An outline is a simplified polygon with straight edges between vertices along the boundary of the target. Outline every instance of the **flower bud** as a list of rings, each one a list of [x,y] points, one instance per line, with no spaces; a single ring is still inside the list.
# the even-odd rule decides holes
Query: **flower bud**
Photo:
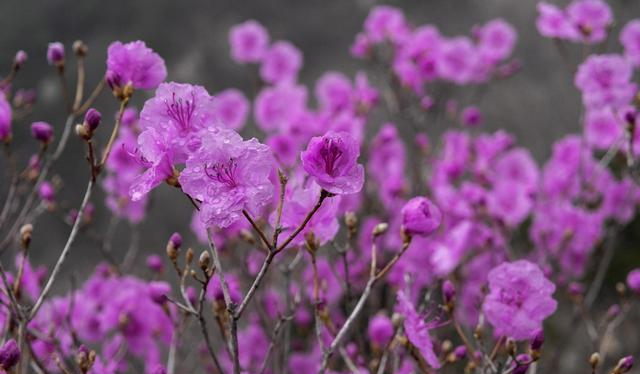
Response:
[[[105,76],[105,80],[116,96],[117,96],[119,91],[121,91],[122,87],[122,80],[119,74],[113,71],[110,70],[106,72]]]
[[[613,373],[618,374],[623,374],[629,371],[630,371],[633,366],[634,362],[634,360],[633,356],[629,355],[620,359],[617,365],[614,369]]]
[[[49,43],[47,53],[47,59],[49,64],[57,67],[60,69],[64,67],[65,53],[63,44],[59,42],[53,42]]]
[[[33,231],[33,227],[32,224],[24,224],[20,229],[20,237],[23,248],[28,248],[29,245],[31,241]]]
[[[441,349],[442,353],[446,354],[452,350],[453,348],[453,343],[449,340],[447,339],[443,341],[441,345]]]
[[[199,258],[199,265],[201,269],[206,273],[209,269],[211,262],[211,258],[209,252],[205,250],[201,254]]]
[[[47,203],[51,203],[54,201],[55,195],[55,190],[52,184],[46,181],[44,181],[40,186],[38,190],[39,197],[45,202]]]
[[[593,352],[595,353],[592,353],[589,359],[589,363],[592,369],[595,370],[598,365],[599,365],[601,358],[598,352]]]
[[[514,374],[525,374],[528,369],[532,361],[532,358],[527,354],[520,354],[516,356],[515,362],[516,366],[514,370],[511,372]]]
[[[608,309],[606,314],[606,318],[609,320],[613,320],[614,319],[620,314],[621,310],[620,306],[617,304],[612,304]]]
[[[92,132],[96,130],[96,129],[99,125],[101,121],[101,113],[95,109],[91,108],[86,112],[84,120],[84,125]]]
[[[530,346],[531,350],[535,351],[539,351],[544,343],[545,339],[543,330],[539,329],[534,335],[531,341]]]
[[[82,57],[86,55],[88,51],[88,47],[87,46],[84,42],[80,40],[75,40],[72,46],[72,49],[75,55],[79,57]]]
[[[147,257],[146,262],[146,266],[153,272],[157,273],[161,273],[163,269],[163,265],[162,260],[159,255],[151,255]]]
[[[95,361],[96,356],[96,352],[94,350],[90,350],[82,344],[78,349],[78,351],[75,358],[76,362],[82,373],[87,373],[92,368]]]
[[[0,366],[4,371],[8,371],[17,364],[20,358],[21,353],[18,345],[14,339],[9,339],[0,349]]]
[[[415,197],[406,203],[401,212],[402,218],[402,226],[405,233],[410,236],[416,235],[427,236],[434,232],[439,226],[442,219],[442,215],[439,209],[428,199],[424,197]]]
[[[194,252],[192,248],[188,248],[185,254],[185,260],[187,264],[191,264],[193,260],[194,256]]]
[[[466,346],[462,345],[455,347],[454,352],[453,352],[457,360],[461,360],[466,356],[467,352]]]
[[[388,224],[386,223],[378,223],[374,228],[372,232],[372,235],[375,237],[379,236],[385,233],[386,232],[388,228]]]
[[[456,291],[455,287],[451,281],[447,280],[446,279],[443,283],[442,288],[442,293],[445,306],[451,309],[453,308]]]
[[[32,123],[31,128],[31,133],[34,138],[40,141],[45,144],[48,144],[52,140],[53,136],[53,128],[48,123],[39,121],[41,122],[36,122]]]
[[[182,239],[179,233],[178,234],[177,232],[172,234],[167,244],[166,251],[168,256],[171,260],[173,262],[177,261],[177,255],[182,243]]]
[[[149,292],[149,296],[151,300],[158,304],[162,304],[167,300],[167,295],[170,291],[170,286],[166,282],[156,281],[151,283],[150,281],[148,290]]]
[[[640,295],[640,268],[636,268],[628,273],[626,282],[629,289],[635,293]]]
[[[371,340],[372,344],[377,348],[382,348],[386,346],[394,335],[394,330],[392,321],[388,317],[383,314],[378,314],[370,320],[368,328],[368,335]]]
[[[28,56],[26,52],[22,50],[20,50],[15,54],[13,65],[15,70],[19,69],[27,60]]]
[[[345,214],[345,223],[350,232],[355,232],[356,228],[357,228],[358,220],[356,214],[350,211]]]

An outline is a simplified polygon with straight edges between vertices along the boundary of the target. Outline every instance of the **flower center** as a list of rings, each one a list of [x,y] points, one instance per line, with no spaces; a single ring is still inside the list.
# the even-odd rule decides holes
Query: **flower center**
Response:
[[[204,170],[206,175],[211,179],[219,182],[226,185],[230,188],[234,188],[238,186],[236,179],[236,173],[238,165],[236,160],[233,158],[229,158],[228,162],[219,162],[209,165],[205,165]]]
[[[324,139],[325,145],[320,151],[320,154],[325,162],[325,172],[331,176],[334,176],[335,168],[336,164],[343,155],[343,151],[341,145],[341,139]]]
[[[524,301],[524,296],[522,292],[518,290],[508,289],[502,289],[500,292],[500,298],[503,303],[519,308],[523,305]]]
[[[190,126],[191,119],[195,111],[195,95],[193,91],[191,93],[192,100],[184,100],[181,98],[176,98],[176,92],[173,93],[171,103],[165,101],[167,115],[176,121],[178,128],[184,132],[188,131]]]

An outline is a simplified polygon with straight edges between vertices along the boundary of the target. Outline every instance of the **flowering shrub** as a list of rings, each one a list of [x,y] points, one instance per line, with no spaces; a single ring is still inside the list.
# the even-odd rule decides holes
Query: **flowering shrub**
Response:
[[[0,140],[6,152],[7,190],[0,213],[0,290],[0,371],[8,372],[106,374],[141,372],[152,374],[200,371],[211,373],[508,373],[582,371],[622,374],[632,369],[634,344],[617,341],[617,331],[636,310],[640,286],[640,268],[630,271],[616,288],[618,298],[604,311],[595,306],[622,232],[636,216],[640,193],[638,169],[640,98],[634,76],[640,63],[640,18],[623,26],[619,39],[623,53],[607,52],[614,15],[603,0],[574,0],[564,8],[540,2],[536,27],[542,37],[553,39],[564,59],[566,49],[598,45],[598,53],[584,55],[582,61],[567,60],[584,107],[581,133],[558,138],[542,165],[506,131],[482,132],[484,117],[476,102],[459,104],[435,94],[437,86],[482,86],[517,74],[522,65],[511,55],[518,39],[515,29],[504,19],[490,20],[473,28],[469,36],[444,36],[435,25],[413,26],[399,8],[374,6],[349,51],[377,74],[363,70],[350,77],[336,70],[323,73],[312,88],[297,80],[304,63],[303,53],[288,40],[274,40],[256,19],[232,27],[229,33],[230,57],[257,77],[253,95],[232,87],[212,95],[201,85],[172,82],[162,58],[142,41],[114,42],[108,47],[105,74],[90,94],[85,96],[84,59],[89,49],[80,41],[74,42],[71,57],[60,42],[49,43],[46,58],[63,83],[77,60],[75,92],[62,85],[67,120],[63,127],[38,120],[31,124],[33,156],[23,161],[14,150],[12,127],[33,109],[34,92],[14,89],[14,79],[28,58],[19,50],[8,75],[0,81]],[[134,268],[135,244],[122,260],[111,249],[115,225],[100,229],[93,220],[94,203],[106,206],[114,218],[134,225],[145,220],[158,188],[193,209],[192,231],[156,239],[158,250],[146,257],[146,268]],[[51,170],[73,140],[85,146],[87,183],[79,207],[70,209],[58,202],[57,193],[65,187]],[[71,230],[53,266],[32,264],[30,243],[37,235],[40,215],[62,213]],[[77,255],[76,238],[97,233],[100,254],[91,277],[54,296],[67,257]],[[438,138],[415,127],[412,139],[405,139],[393,120],[406,113],[444,113],[457,123]],[[113,121],[94,107],[97,97],[109,89],[119,107]],[[585,359],[571,362],[564,349],[573,344]],[[389,116],[387,123],[375,123],[372,113],[385,108]],[[133,104],[142,90],[150,96],[137,111]],[[98,187],[106,193],[104,203],[93,198]],[[246,127],[260,134],[260,139],[243,136]],[[199,244],[189,248],[182,241],[187,235]],[[589,342],[576,339],[584,326]]]

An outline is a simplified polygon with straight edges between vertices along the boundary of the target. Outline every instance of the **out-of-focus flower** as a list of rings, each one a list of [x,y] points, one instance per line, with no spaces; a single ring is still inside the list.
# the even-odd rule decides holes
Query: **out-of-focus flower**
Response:
[[[273,84],[285,82],[296,82],[298,72],[301,68],[303,63],[303,57],[301,52],[292,44],[286,41],[276,41],[265,54],[260,67],[260,76],[265,81]]]
[[[34,138],[39,141],[43,143],[48,143],[52,140],[53,136],[53,129],[51,125],[45,122],[40,121],[32,123],[31,128],[31,133]]]
[[[0,93],[0,141],[6,142],[11,139],[12,133],[11,127],[12,113],[11,106],[3,93]]]
[[[630,21],[625,25],[620,34],[620,42],[623,46],[625,55],[636,67],[640,66],[640,19],[635,19]]]
[[[255,63],[262,60],[268,48],[269,40],[269,36],[267,30],[258,22],[254,20],[248,20],[232,27],[229,34],[229,41],[231,48],[231,55],[234,60],[240,63]]]
[[[615,108],[619,108],[629,104],[636,92],[636,85],[631,80],[633,71],[632,64],[622,56],[613,54],[607,55],[592,55],[585,60],[579,67],[575,77],[575,84],[582,92],[582,97],[584,105],[589,108],[599,108],[605,106],[611,106]]]
[[[236,89],[228,89],[215,94],[215,102],[216,106],[215,110],[220,126],[238,131],[244,127],[249,111],[249,102],[242,92]]]
[[[47,51],[47,60],[50,65],[56,66],[60,66],[64,64],[65,54],[64,45],[59,42],[53,42],[49,43]]]

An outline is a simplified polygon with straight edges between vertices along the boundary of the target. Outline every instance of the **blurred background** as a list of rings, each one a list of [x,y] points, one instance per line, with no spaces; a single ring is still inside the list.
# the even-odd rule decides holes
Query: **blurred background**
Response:
[[[58,41],[65,43],[69,57],[73,41],[81,38],[89,47],[87,89],[91,89],[104,74],[107,45],[113,41],[143,40],[165,59],[169,72],[168,79],[204,85],[212,94],[227,87],[238,87],[251,96],[251,80],[246,68],[233,62],[229,57],[228,30],[234,24],[253,18],[267,26],[273,40],[282,39],[291,40],[304,54],[304,65],[299,80],[312,88],[316,79],[326,70],[341,70],[350,76],[367,66],[349,55],[349,47],[371,7],[382,3],[371,0],[280,0],[256,1],[218,0],[214,1],[194,0],[167,1],[151,0],[122,1],[78,0],[2,0],[0,4],[0,75],[8,73],[14,53],[21,48],[29,54],[29,60],[15,82],[16,88],[36,88],[38,93],[37,107],[29,116],[13,123],[14,145],[23,163],[38,147],[28,133],[31,121],[44,120],[54,125],[58,138],[63,127],[65,115],[56,72],[46,63],[47,42]],[[468,34],[473,25],[500,17],[513,24],[520,35],[514,57],[523,62],[522,72],[511,78],[491,85],[474,101],[483,111],[485,118],[484,130],[491,131],[503,128],[514,134],[519,142],[529,148],[539,163],[549,156],[551,143],[567,133],[579,131],[580,98],[573,84],[573,75],[563,62],[553,42],[538,35],[534,25],[536,14],[536,0],[449,0],[391,1],[383,2],[401,8],[414,25],[433,23],[446,35]],[[162,186],[155,192],[147,219],[139,227],[141,253],[163,253],[167,239],[174,230],[183,233],[187,244],[197,245],[189,230],[192,208],[175,190]],[[63,212],[79,205],[88,175],[81,142],[74,137],[54,169],[65,183],[58,199]],[[58,256],[69,233],[69,226],[56,214],[43,214],[36,224],[31,258],[38,265]],[[101,257],[87,234],[80,236],[65,267],[65,272],[89,273]],[[618,51],[618,31],[629,19],[640,16],[640,0],[610,0],[617,22],[606,48],[610,51]],[[96,105],[106,119],[100,132],[103,144],[111,125],[110,121],[117,108],[116,102],[106,90]],[[102,191],[92,198],[96,207],[95,230],[105,229],[109,220]],[[122,223],[115,234],[114,251],[117,257],[126,252],[130,242],[130,229]],[[381,110],[367,123],[368,131],[373,132],[388,119]],[[443,131],[443,126],[425,121],[419,127],[433,138]],[[576,64],[581,60],[583,51],[574,45],[569,56]],[[137,92],[132,103],[139,108],[150,92]],[[3,175],[0,180],[0,196],[5,196],[9,184]],[[75,84],[74,69],[71,65],[67,75],[69,84]],[[250,124],[244,135],[252,135],[256,132]],[[61,281],[55,286],[59,289],[67,288],[69,284]],[[452,92],[452,96],[467,97],[464,92]],[[142,254],[137,262],[145,261]]]

